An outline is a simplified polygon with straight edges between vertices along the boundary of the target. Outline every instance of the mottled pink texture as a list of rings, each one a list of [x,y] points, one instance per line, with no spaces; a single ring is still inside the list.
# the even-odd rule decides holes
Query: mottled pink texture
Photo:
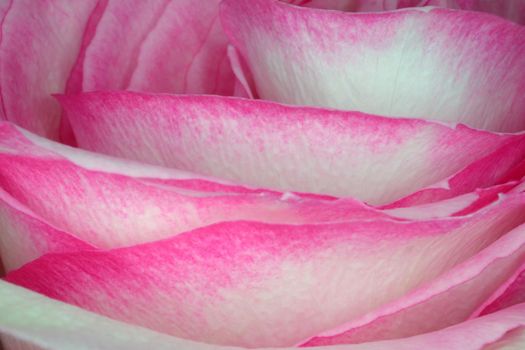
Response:
[[[357,318],[426,284],[455,266],[459,267],[468,260],[471,267],[480,268],[478,261],[493,261],[507,250],[491,247],[501,237],[503,246],[518,249],[518,240],[524,237],[521,232],[504,235],[525,220],[524,193],[509,196],[468,217],[411,222],[380,220],[317,225],[273,225],[249,222],[221,223],[198,229],[158,242],[103,252],[88,252],[47,255],[9,274],[7,280],[45,294],[109,316],[182,337],[224,344],[251,346],[285,346]],[[499,286],[490,278],[481,288],[462,288],[461,297],[456,294],[453,300],[464,298],[473,291],[488,291]],[[462,280],[463,274],[452,272],[438,284],[458,285]],[[494,253],[485,253],[485,247]]]
[[[0,53],[0,101],[3,118],[13,122],[34,132],[58,140],[59,134],[60,108],[50,94],[63,92],[69,75],[81,46],[82,36],[87,20],[97,1],[89,0],[79,2],[66,0],[44,0],[40,1],[24,0],[11,0],[8,10],[1,22]]]
[[[0,186],[22,204],[51,224],[101,248],[130,245],[170,236],[198,227],[226,220],[254,220],[266,222],[303,224],[308,223],[386,218],[398,220],[417,218],[422,219],[449,215],[466,210],[487,195],[484,191],[467,195],[420,208],[415,207],[399,212],[391,209],[382,211],[350,198],[343,199],[323,198],[317,196],[266,191],[251,191],[219,184],[215,188],[208,180],[190,179],[177,179],[178,172],[103,156],[61,145],[25,134],[9,123],[1,123],[0,130]],[[494,189],[487,189],[488,196]],[[516,185],[509,182],[508,187]]]
[[[72,123],[80,146],[93,151],[164,166],[174,167],[251,186],[341,196],[352,196],[372,204],[386,204],[452,176],[454,196],[496,183],[502,173],[525,155],[525,135],[494,134],[471,129],[462,125],[452,126],[412,119],[391,119],[355,112],[346,112],[316,108],[287,106],[269,102],[211,96],[155,95],[128,93],[91,93],[58,97]],[[486,157],[478,166],[488,168],[493,165],[498,169],[482,172],[456,174],[464,167]],[[491,154],[511,147],[512,154],[498,155],[496,160]]]
[[[423,8],[371,13],[349,13],[297,7],[273,0],[227,0],[223,2],[221,16],[225,30],[233,44],[245,59],[253,74],[257,92],[261,98],[294,104],[328,106],[394,117],[422,118],[452,122],[461,122],[474,127],[497,131],[516,131],[525,129],[525,28],[500,18],[483,13],[435,8]]]

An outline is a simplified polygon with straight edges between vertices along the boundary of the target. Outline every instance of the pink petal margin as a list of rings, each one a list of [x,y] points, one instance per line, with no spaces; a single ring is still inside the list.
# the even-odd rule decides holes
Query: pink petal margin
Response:
[[[464,320],[499,288],[524,262],[525,253],[524,226],[514,229],[525,220],[525,193],[504,196],[500,201],[466,217],[410,222],[381,220],[309,225],[276,225],[251,222],[225,222],[197,229],[160,241],[137,246],[106,251],[53,254],[46,255],[8,274],[7,280],[50,296],[114,318],[185,338],[221,344],[255,347],[260,346],[290,346],[312,336],[350,321],[357,321],[380,308],[381,312],[392,310],[391,302],[413,318],[396,318],[382,336],[411,335],[439,329]],[[374,336],[364,340],[380,338],[371,327]],[[421,313],[417,303],[426,303]],[[440,312],[444,313],[443,317],[429,317]],[[419,327],[413,327],[414,316]]]
[[[358,13],[331,11],[293,6],[274,0],[226,0],[222,2],[221,15],[223,26],[232,43],[246,61],[253,75],[258,95],[263,99],[293,104],[333,107],[392,117],[406,117],[465,123],[473,127],[495,131],[515,132],[525,129],[525,27],[485,13],[435,8],[413,8],[388,12]]]
[[[380,210],[349,198],[335,199],[303,194],[284,193],[251,189],[212,180],[176,170],[156,167],[104,156],[69,147],[43,139],[19,129],[8,123],[2,123],[0,127],[0,163],[4,164],[0,169],[0,187],[5,191],[0,204],[8,214],[22,209],[38,219],[100,248],[126,246],[171,236],[195,228],[226,220],[252,220],[277,223],[300,224],[363,220],[385,218],[396,220],[421,220],[473,213],[496,200],[499,194],[515,189],[521,182],[513,181],[434,203],[406,208],[392,208]],[[19,242],[28,242],[20,238]]]
[[[182,169],[251,186],[331,195],[339,197],[351,196],[375,205],[388,203],[435,184],[451,176],[449,190],[457,195],[494,184],[525,157],[525,134],[497,134],[471,129],[462,125],[451,126],[414,119],[392,119],[356,112],[347,112],[315,108],[286,106],[270,102],[211,96],[159,95],[128,93],[91,93],[78,95],[57,96],[71,122],[80,146],[93,151],[153,164]],[[406,199],[412,204],[431,201],[434,193],[419,194],[417,199]],[[437,184],[436,200],[447,196],[438,189],[444,184]]]
[[[19,345],[26,346],[19,349],[27,350],[31,345],[53,350],[95,349],[100,350],[142,350],[146,348],[161,350],[241,350],[237,348],[198,343],[174,337],[129,324],[113,320],[49,298],[5,282],[0,281],[0,333]],[[337,348],[343,350],[418,350],[422,349],[437,350],[445,349],[454,350],[488,350],[503,349],[514,344],[516,350],[525,343],[522,336],[525,325],[525,303],[510,308],[456,325],[442,330],[409,338],[350,345],[343,345]],[[319,347],[318,350],[330,350],[334,347]]]

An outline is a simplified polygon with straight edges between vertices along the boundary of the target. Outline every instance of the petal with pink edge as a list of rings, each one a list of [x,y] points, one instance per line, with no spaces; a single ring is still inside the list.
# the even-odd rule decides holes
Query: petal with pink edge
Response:
[[[392,303],[385,305],[358,319],[323,333],[305,342],[302,346],[313,346],[355,343],[408,337],[441,329],[465,321],[498,290],[511,278],[523,271],[525,264],[525,225],[521,225],[492,244],[470,259],[460,264],[428,284]]]
[[[9,123],[2,123],[0,127],[0,187],[24,206],[53,225],[101,248],[130,245],[162,238],[202,226],[222,221],[243,220],[295,224],[381,218],[406,218],[442,215],[447,216],[464,209],[482,198],[483,194],[472,194],[456,200],[441,203],[432,208],[397,213],[389,210],[381,211],[351,199],[337,200],[264,191],[252,191],[236,192],[236,188],[222,192],[181,186],[177,179],[178,172],[118,160],[65,146],[22,133]],[[174,184],[164,184],[162,180],[169,175],[174,176]],[[160,179],[141,177],[159,175]]]
[[[91,93],[58,97],[71,122],[80,146],[93,151],[222,178],[252,186],[342,196],[352,196],[372,204],[386,204],[446,178],[473,162],[503,148],[513,150],[490,161],[498,161],[496,173],[501,173],[525,156],[525,134],[519,135],[495,134],[471,129],[461,125],[452,127],[420,120],[386,118],[355,112],[345,112],[315,108],[287,106],[269,102],[211,96],[153,95],[130,93]],[[476,177],[490,177],[492,173],[475,171]],[[480,183],[473,181],[468,184],[474,186]]]
[[[264,99],[295,104],[334,107],[387,116],[421,118],[452,122],[460,122],[474,127],[496,131],[516,131],[525,129],[525,28],[500,18],[483,13],[435,8],[423,8],[371,13],[350,13],[297,7],[273,0],[227,0],[222,3],[221,16],[225,30],[233,44],[246,60],[253,74],[258,95]]]
[[[107,318],[49,298],[0,280],[0,333],[10,337],[11,341],[24,345],[19,350],[28,350],[30,346],[39,346],[47,349],[60,350],[96,349],[103,350],[142,350],[146,348],[162,350],[239,350],[234,348],[194,342],[178,338]],[[490,350],[516,349],[525,342],[523,329],[525,325],[525,303],[436,332],[403,339],[340,346],[339,350],[409,350],[420,349],[439,350],[443,349],[456,350]],[[318,350],[331,350],[333,347],[319,347]]]
[[[119,319],[180,337],[214,343],[245,346],[289,346],[309,337],[363,315],[386,303],[394,301],[475,255],[525,220],[525,194],[515,194],[468,217],[450,219],[410,222],[380,220],[318,225],[274,225],[249,222],[235,222],[215,224],[153,243],[108,251],[47,255],[9,274],[7,280],[61,300]],[[512,249],[519,248],[514,238]],[[488,283],[484,287],[488,290],[493,286]]]
[[[11,1],[6,14],[1,23],[0,54],[0,101],[5,119],[12,121],[36,133],[56,140],[59,135],[60,107],[51,96],[52,93],[60,93],[64,91],[67,80],[81,46],[82,37],[88,19],[97,2],[94,0],[78,1],[60,0],[56,1],[46,0],[41,1],[19,0]]]

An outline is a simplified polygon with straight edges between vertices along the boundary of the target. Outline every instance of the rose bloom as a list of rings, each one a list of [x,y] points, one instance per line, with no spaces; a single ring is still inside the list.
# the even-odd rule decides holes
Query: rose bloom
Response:
[[[469,350],[525,349],[525,25],[525,0],[319,0],[307,1],[241,0],[0,0],[0,255],[4,270],[0,284],[0,334],[4,349],[127,349],[230,350],[245,348],[316,347],[323,350],[438,349]]]

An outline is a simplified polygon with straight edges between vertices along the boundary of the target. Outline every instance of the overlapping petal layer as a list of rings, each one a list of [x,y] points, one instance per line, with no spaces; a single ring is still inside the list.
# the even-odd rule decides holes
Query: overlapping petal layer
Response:
[[[346,13],[298,7],[272,0],[225,0],[221,12],[223,25],[233,44],[245,58],[253,74],[258,94],[261,98],[289,103],[336,107],[393,117],[412,117],[464,123],[471,126],[496,131],[516,131],[525,129],[525,28],[500,18],[483,13],[435,8],[423,8],[377,13]]]
[[[0,201],[0,206],[9,213],[23,206],[25,211],[98,247],[111,247],[136,244],[161,238],[220,221],[247,220],[296,224],[335,221],[369,219],[384,217],[395,218],[421,218],[444,215],[451,215],[464,209],[483,198],[484,194],[471,194],[457,200],[442,203],[433,208],[396,213],[388,210],[381,211],[351,199],[332,200],[307,195],[303,196],[265,191],[257,191],[197,178],[187,186],[186,181],[193,181],[189,175],[177,171],[132,163],[79,150],[48,141],[29,134],[25,134],[11,124],[3,123],[0,127],[0,186],[13,200]],[[20,243],[24,241],[21,235],[18,239]]]
[[[81,79],[74,79],[69,87],[69,91],[77,92],[104,89],[125,89],[166,92],[231,94],[233,90],[233,75],[226,59],[227,38],[222,31],[218,17],[218,0],[193,1],[185,0],[168,1],[164,0],[126,2],[109,0],[99,10],[98,20],[94,23],[95,33],[84,38],[85,52],[77,62],[77,74],[81,74]]]
[[[1,117],[46,137],[74,142],[67,120],[60,119],[60,109],[50,95],[54,93],[86,91],[100,89],[127,89],[164,92],[232,94],[234,85],[234,77],[227,58],[227,40],[218,18],[218,0],[191,1],[187,0],[120,1],[116,0],[91,0],[79,2],[46,0],[36,3],[25,1],[3,1],[0,5],[0,87]]]
[[[525,135],[504,135],[477,131],[460,125],[453,127],[412,119],[395,120],[354,112],[344,112],[314,108],[286,106],[268,102],[209,96],[178,96],[125,93],[94,93],[59,97],[71,121],[81,147],[94,151],[155,164],[173,167],[255,186],[342,196],[352,196],[373,204],[385,204],[449,177],[473,162],[479,168],[470,170],[457,181],[471,187],[463,189],[463,193],[494,183],[525,156]]]
[[[507,284],[503,285],[493,299],[483,308],[479,314],[482,315],[488,314],[511,306],[516,304],[525,302],[525,265],[521,271],[511,278]]]
[[[182,337],[216,343],[255,346],[291,345],[320,332],[356,318],[421,286],[473,256],[471,264],[478,268],[482,265],[478,260],[494,263],[505,250],[495,248],[479,257],[475,255],[525,220],[525,196],[521,193],[503,197],[500,201],[469,216],[449,219],[411,222],[380,220],[317,225],[274,225],[249,222],[234,222],[217,224],[181,234],[167,240],[111,251],[47,255],[9,274],[7,280],[54,297],[109,316]],[[455,301],[480,292],[472,303],[499,286],[498,281],[513,273],[512,266],[523,263],[523,253],[505,254],[505,268],[499,265],[499,274],[488,273],[471,289],[462,285],[451,300]],[[514,250],[521,249],[523,234],[519,232],[501,238]],[[444,279],[450,287],[464,282],[465,273],[454,273]]]
[[[47,137],[57,139],[59,131],[60,107],[50,94],[63,92],[69,75],[80,49],[84,29],[90,14],[96,6],[97,1],[93,0],[80,1],[56,0],[33,1],[29,0],[15,1],[11,0],[1,20],[0,53],[0,101],[3,118]]]
[[[2,262],[6,271],[12,270],[47,253],[88,250],[93,248],[89,244],[76,238],[70,234],[54,228],[38,217],[0,188],[0,254]]]
[[[303,345],[314,346],[364,342],[407,337],[440,329],[466,320],[473,315],[477,316],[477,310],[506,284],[508,280],[513,280],[525,269],[525,225],[522,225],[506,235],[473,258],[457,266],[428,285],[407,295],[391,304],[384,306],[355,321],[326,332],[308,341]],[[508,306],[519,303],[517,297],[514,303],[509,303]]]
[[[136,326],[119,322],[51,299],[5,282],[0,281],[0,334],[9,335],[11,341],[29,345],[31,344],[54,350],[98,349],[103,350],[141,350],[145,348],[164,350],[234,350],[239,348],[226,347],[199,343],[177,338]],[[487,350],[502,349],[506,346],[515,346],[517,350],[524,343],[523,330],[525,323],[525,305],[521,304],[514,307],[435,332],[403,339],[342,346],[338,349],[345,350],[382,350],[386,349],[401,350],[427,349],[437,346],[444,349],[457,350]],[[318,350],[329,350],[333,347],[319,347]]]

